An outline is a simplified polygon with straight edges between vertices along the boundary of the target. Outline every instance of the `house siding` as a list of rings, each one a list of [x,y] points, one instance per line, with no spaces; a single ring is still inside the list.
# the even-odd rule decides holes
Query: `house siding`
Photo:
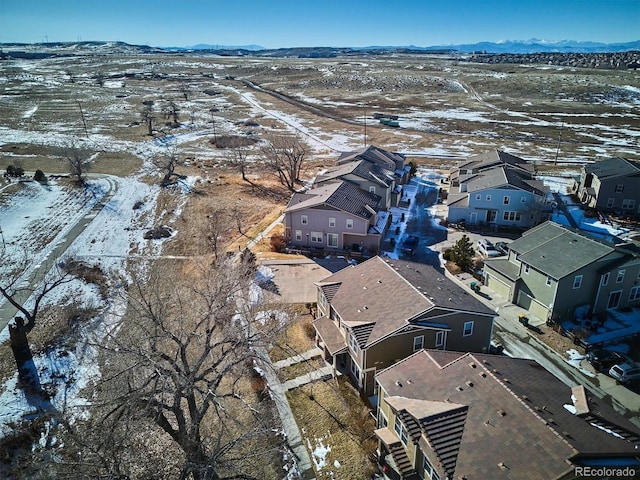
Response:
[[[521,228],[532,226],[539,221],[539,216],[536,211],[542,198],[529,192],[513,188],[497,188],[467,192],[468,200],[468,207],[457,207],[453,205],[449,207],[448,216],[448,222],[459,222],[463,220],[468,224],[481,223],[489,223],[499,226],[507,226]],[[516,212],[520,214],[520,220],[504,220],[505,212]],[[496,212],[493,222],[487,215],[490,211]],[[509,197],[509,204],[504,204],[504,197]],[[489,195],[491,200],[486,200]],[[526,199],[523,204],[522,198]]]
[[[357,242],[362,242],[375,247],[379,245],[379,235],[374,235],[372,239],[368,239],[369,221],[360,217],[339,210],[327,208],[309,208],[285,213],[284,223],[288,242],[293,246],[313,248],[337,249],[351,248],[353,242],[345,241],[345,235],[349,238],[356,235],[363,239]],[[338,243],[336,247],[329,247],[327,233],[338,234]],[[312,232],[318,232],[322,234],[322,242],[312,242]],[[353,222],[353,228],[349,229],[346,228],[348,218]],[[303,225],[301,219],[303,215],[307,215],[308,223]],[[335,219],[335,226],[331,227],[329,221],[330,217]],[[296,231],[301,231],[301,239],[296,239]]]
[[[631,176],[629,177],[617,177],[598,180],[598,188],[593,187],[597,193],[597,200],[594,207],[603,210],[631,214],[637,214],[640,210],[640,176]],[[634,204],[633,208],[623,208],[623,202],[626,200],[632,200]],[[616,187],[621,184],[623,192],[616,192]],[[613,206],[608,206],[609,198],[613,199]]]

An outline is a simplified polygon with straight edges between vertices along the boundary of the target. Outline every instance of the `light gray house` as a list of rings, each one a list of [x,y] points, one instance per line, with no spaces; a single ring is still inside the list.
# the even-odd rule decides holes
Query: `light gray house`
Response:
[[[454,223],[464,222],[472,225],[483,224],[524,229],[540,223],[543,219],[547,195],[549,189],[540,181],[535,180],[529,171],[520,166],[502,165],[487,167],[475,173],[458,174],[452,182],[447,200],[448,212],[448,221]]]
[[[572,192],[576,194],[582,203],[592,208],[607,212],[613,212],[620,215],[640,215],[640,162],[628,160],[620,157],[614,157],[583,166],[580,177],[573,185]]]
[[[339,251],[346,250],[376,254],[379,250],[381,240],[385,234],[389,219],[388,212],[380,211],[381,197],[348,182],[340,181],[316,187],[303,193],[294,193],[284,213],[285,234],[288,244],[302,248]]]
[[[534,166],[523,159],[500,150],[492,150],[476,155],[472,156],[460,163],[450,171],[449,177],[449,181],[452,186],[458,186],[460,182],[471,175],[476,174],[484,170],[501,166],[510,166],[518,168],[531,174],[534,173]]]
[[[392,206],[398,206],[402,186],[396,186],[396,178],[393,171],[385,168],[375,163],[360,159],[342,164],[330,169],[316,177],[314,186],[320,186],[342,180],[353,184],[364,190],[378,195],[382,197],[381,208],[386,211]]]
[[[632,244],[614,245],[567,228],[552,222],[546,222],[524,233],[522,237],[509,244],[509,255],[505,258],[492,258],[485,261],[484,269],[485,285],[509,301],[529,310],[532,314],[542,319],[552,318],[557,319],[572,318],[576,308],[588,305],[591,313],[595,314],[614,308],[640,304],[640,250]]]
[[[346,268],[318,283],[318,317],[314,322],[317,344],[322,349],[324,358],[336,367],[347,370],[354,384],[366,395],[373,394],[375,373],[424,348],[479,352],[487,350],[490,344],[495,313],[430,265],[381,258],[377,256],[355,266]]]

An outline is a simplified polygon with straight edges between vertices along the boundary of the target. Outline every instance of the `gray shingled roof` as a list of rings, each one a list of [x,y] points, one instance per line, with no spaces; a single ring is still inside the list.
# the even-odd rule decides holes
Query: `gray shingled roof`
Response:
[[[518,253],[518,260],[531,266],[554,279],[560,279],[571,274],[577,270],[598,260],[614,251],[615,247],[582,234],[570,230],[560,225],[549,221],[528,231],[520,238],[510,243],[509,248]]]
[[[344,177],[345,176],[351,174],[375,183],[385,187],[389,187],[393,179],[393,172],[378,165],[364,160],[356,160],[332,168],[322,174],[317,176],[315,183],[320,184],[324,182]]]
[[[466,182],[468,192],[474,192],[487,189],[509,186],[538,195],[543,195],[550,190],[541,182],[536,180],[528,173],[518,169],[508,166],[497,166],[485,170],[475,175]]]
[[[458,165],[458,169],[462,170],[466,170],[470,169],[475,171],[479,171],[501,165],[510,165],[519,167],[532,172],[534,167],[523,159],[500,150],[492,150],[472,156]]]
[[[563,406],[572,404],[572,390],[534,361],[493,355],[427,350],[415,354],[378,373],[375,378],[398,409],[396,397],[469,406],[464,419],[462,435],[451,436],[451,442],[458,448],[453,472],[449,471],[452,466],[444,461],[437,468],[453,473],[452,478],[529,479],[533,480],[557,478],[574,470],[568,462],[576,458],[617,457],[636,458],[638,451],[640,430],[602,401],[587,395],[588,414],[574,415]],[[427,448],[423,441],[419,446]]]
[[[409,324],[411,320],[435,308],[478,313],[493,316],[494,312],[448,279],[430,265],[404,261],[387,260],[376,256],[356,266],[344,269],[318,283],[319,286],[341,284],[330,302],[344,322],[352,327],[372,324],[368,337],[362,341],[361,346],[367,346]]]
[[[337,163],[341,164],[358,159],[362,159],[379,165],[390,170],[395,171],[398,165],[404,163],[405,159],[403,155],[393,152],[387,151],[376,146],[370,145],[355,151],[343,153],[339,156]]]
[[[303,210],[309,208],[325,205],[344,211],[368,220],[374,215],[367,207],[367,206],[376,212],[379,208],[382,197],[366,191],[348,182],[340,181],[335,183],[327,184],[303,193],[295,193],[291,199],[285,211],[287,212]]]
[[[614,157],[589,164],[584,167],[587,173],[592,173],[600,179],[614,177],[636,175],[640,174],[640,163],[628,160],[621,157]]]

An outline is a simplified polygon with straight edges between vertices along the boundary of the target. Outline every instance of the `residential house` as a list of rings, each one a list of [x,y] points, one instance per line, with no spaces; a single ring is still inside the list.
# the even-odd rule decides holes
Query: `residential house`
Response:
[[[599,313],[611,308],[624,307],[640,303],[640,249],[632,244],[612,244],[549,221],[526,232],[518,239],[509,244],[509,253],[508,257],[487,259],[484,265],[484,279],[487,286],[507,300],[529,310],[531,314],[543,319],[552,318],[556,319],[571,318],[576,308],[587,304],[591,313]]]
[[[340,181],[345,181],[353,184],[364,190],[382,196],[381,208],[388,211],[391,206],[397,207],[399,203],[402,186],[396,184],[396,179],[393,171],[385,168],[375,163],[369,162],[365,160],[356,160],[336,166],[317,176],[313,186],[319,186]]]
[[[549,190],[541,181],[535,180],[531,173],[520,166],[506,165],[499,165],[483,169],[475,173],[460,175],[451,186],[447,199],[448,213],[448,221],[454,223],[464,222],[468,224],[485,224],[497,227],[511,227],[519,229],[526,229],[541,222],[543,218],[547,194]]]
[[[451,171],[449,175],[449,183],[453,186],[457,186],[466,178],[485,170],[502,166],[509,166],[516,167],[531,174],[534,174],[534,166],[523,159],[497,149],[472,156],[461,162],[455,167]]]
[[[379,441],[379,459],[385,479],[471,480],[502,479],[537,480],[559,480],[576,478],[576,467],[631,465],[636,472],[640,469],[640,430],[605,402],[589,395],[583,386],[568,387],[533,360],[512,358],[505,356],[433,350],[421,350],[376,375],[378,402],[376,435]]]
[[[410,165],[406,165],[406,157],[398,153],[388,151],[372,145],[371,145],[352,152],[341,153],[336,163],[340,165],[354,161],[360,160],[364,160],[368,162],[373,163],[385,169],[393,172],[396,179],[396,185],[402,185],[407,183],[410,179]]]
[[[284,213],[285,235],[288,243],[293,246],[337,251],[348,250],[377,253],[386,230],[388,221],[388,213],[380,211],[381,197],[373,193],[366,191],[351,183],[343,181],[331,183],[300,193],[294,193]]]
[[[613,212],[620,215],[640,215],[640,162],[630,160],[620,157],[615,157],[582,166],[580,179],[574,183],[572,190],[578,197],[582,203],[592,208],[607,212]]]
[[[495,313],[430,265],[383,258],[376,256],[356,266],[348,267],[318,283],[318,317],[314,322],[317,345],[322,349],[324,358],[336,368],[348,371],[354,384],[366,395],[373,394],[375,373],[424,348],[454,349],[464,351],[486,351],[490,344]]]

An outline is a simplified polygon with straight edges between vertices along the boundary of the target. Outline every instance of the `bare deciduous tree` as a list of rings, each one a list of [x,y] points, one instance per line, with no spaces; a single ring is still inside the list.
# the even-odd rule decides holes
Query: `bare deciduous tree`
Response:
[[[19,312],[9,326],[10,340],[11,345],[18,370],[21,374],[24,364],[31,359],[27,335],[34,329],[42,303],[51,292],[62,285],[74,280],[75,268],[66,268],[69,260],[54,265],[44,275],[41,280],[36,278],[36,286],[31,286],[24,279],[29,269],[30,261],[26,253],[18,262],[8,257],[8,252],[3,248],[0,257],[0,262],[6,267],[8,266],[10,271],[3,275],[0,284],[0,294]]]
[[[154,105],[154,101],[150,100],[142,101],[141,120],[146,124],[147,128],[147,134],[152,137],[153,134],[153,123],[155,119]]]
[[[176,173],[175,169],[180,166],[184,165],[184,161],[178,149],[174,145],[168,144],[165,153],[157,157],[153,161],[154,165],[164,174],[160,186],[165,187],[176,184],[177,180],[183,176]]]
[[[180,110],[177,104],[174,101],[170,100],[165,103],[163,109],[165,115],[167,119],[171,119],[174,124],[178,124],[178,119]]]
[[[202,271],[198,289],[176,281],[167,282],[165,274],[154,274],[143,281],[135,281],[129,289],[129,315],[136,321],[124,322],[110,346],[110,364],[119,368],[102,388],[113,393],[114,408],[109,412],[108,419],[119,419],[113,427],[132,418],[148,424],[143,431],[155,432],[155,441],[181,453],[166,460],[181,462],[179,474],[172,478],[202,480],[230,478],[272,478],[264,475],[269,463],[279,463],[281,441],[273,432],[274,422],[272,401],[260,401],[248,385],[255,374],[254,364],[264,355],[266,342],[271,341],[283,325],[274,324],[254,325],[254,314],[242,299],[255,272],[250,262],[234,262],[229,260]]]
[[[261,148],[262,153],[265,157],[267,164],[270,168],[277,176],[281,184],[287,188],[292,192],[296,190],[296,185],[300,184],[300,178],[301,170],[308,152],[306,145],[296,136],[272,136],[266,145]]]
[[[237,168],[241,175],[242,180],[249,184],[253,189],[259,186],[249,178],[247,174],[248,164],[248,152],[245,148],[237,147],[229,150],[229,159],[231,164]]]
[[[224,209],[213,208],[207,216],[206,215],[207,220],[205,228],[205,234],[210,248],[216,260],[219,258],[219,253],[220,241],[223,234],[228,228],[228,226],[230,219],[229,213]]]
[[[89,151],[74,141],[71,141],[62,146],[62,155],[67,163],[69,168],[69,173],[75,178],[78,185],[85,185],[85,174],[91,169],[92,163],[92,159]]]

